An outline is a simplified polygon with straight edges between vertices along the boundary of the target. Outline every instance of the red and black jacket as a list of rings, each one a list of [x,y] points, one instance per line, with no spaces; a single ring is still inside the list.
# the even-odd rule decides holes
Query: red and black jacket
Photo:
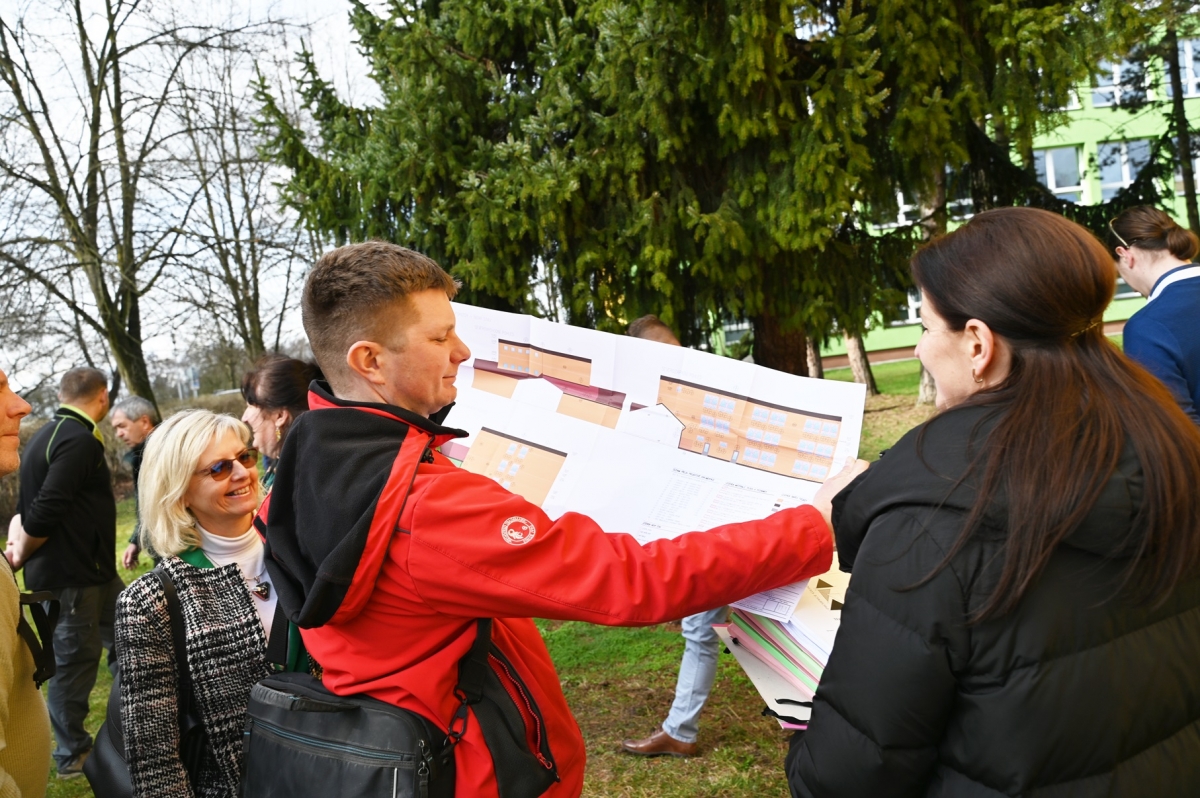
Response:
[[[271,496],[260,512],[272,578],[288,616],[301,627],[307,649],[323,665],[325,685],[338,694],[364,693],[420,713],[446,728],[459,705],[454,695],[458,663],[475,639],[478,617],[492,617],[493,667],[521,710],[531,750],[547,751],[561,779],[545,794],[570,797],[581,793],[585,757],[582,737],[563,697],[555,669],[531,617],[620,625],[652,624],[688,615],[828,570],[832,557],[831,535],[820,516],[810,507],[782,511],[768,518],[641,545],[630,535],[606,533],[588,517],[570,512],[553,521],[538,508],[489,479],[460,469],[434,449],[462,433],[397,407],[339,400],[321,383],[312,384],[309,412],[297,419],[285,442]],[[470,723],[455,753],[459,796],[497,796],[493,764],[477,723]]]

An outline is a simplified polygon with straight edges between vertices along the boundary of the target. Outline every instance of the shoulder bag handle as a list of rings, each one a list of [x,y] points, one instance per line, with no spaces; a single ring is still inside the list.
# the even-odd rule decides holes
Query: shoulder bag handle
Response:
[[[161,565],[152,571],[163,587],[171,627],[176,664],[179,677],[179,708],[180,758],[192,785],[196,785],[207,747],[207,737],[195,698],[193,683],[189,667],[186,643],[186,631],[180,602],[175,584],[170,574]]]
[[[192,711],[193,699],[193,688],[189,666],[186,645],[186,632],[177,590],[172,577],[160,565],[153,572],[163,586],[171,628],[176,664],[180,682],[180,703],[179,712],[181,720]]]

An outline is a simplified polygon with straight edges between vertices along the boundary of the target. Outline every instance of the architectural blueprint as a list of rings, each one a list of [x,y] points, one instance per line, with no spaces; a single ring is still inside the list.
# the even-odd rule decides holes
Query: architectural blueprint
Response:
[[[588,514],[608,532],[627,532],[643,543],[769,515],[810,501],[822,481],[857,455],[865,395],[865,387],[851,383],[806,379],[703,352],[563,325],[535,318],[455,304],[458,333],[472,350],[472,357],[459,368],[457,401],[445,423],[468,431],[469,437],[443,445],[442,451],[465,468],[488,477],[537,504],[554,519],[568,510]],[[782,621],[791,616],[804,588],[798,584],[745,599],[739,606]]]

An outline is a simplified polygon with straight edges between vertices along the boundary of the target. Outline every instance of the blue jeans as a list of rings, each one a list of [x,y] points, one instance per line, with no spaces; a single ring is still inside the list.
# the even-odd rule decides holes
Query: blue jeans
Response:
[[[698,735],[698,719],[715,680],[720,641],[711,625],[727,621],[727,607],[720,608],[685,617],[682,622],[682,633],[685,640],[685,648],[678,677],[674,702],[662,727],[665,732],[674,739],[687,743],[694,743]]]

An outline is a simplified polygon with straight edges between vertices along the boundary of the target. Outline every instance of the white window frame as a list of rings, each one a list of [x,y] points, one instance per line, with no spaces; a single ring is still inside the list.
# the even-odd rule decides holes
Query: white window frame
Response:
[[[919,288],[914,287],[908,291],[907,298],[906,315],[905,317],[892,322],[890,326],[897,327],[908,326],[919,324],[921,320],[919,313],[922,302],[922,297]]]
[[[896,194],[897,212],[894,218],[883,221],[877,226],[882,229],[888,229],[913,224],[919,221],[921,217],[921,211],[919,205],[909,202],[902,191],[898,190]],[[915,218],[908,219],[908,214],[913,214]]]
[[[1182,171],[1180,159],[1175,158],[1173,178],[1174,190],[1176,196],[1183,196],[1184,192],[1182,181]],[[1200,180],[1200,141],[1192,140],[1192,149],[1197,152],[1193,159],[1193,172],[1199,182]],[[1179,145],[1178,139],[1173,139],[1177,151],[1178,153]]]
[[[1200,39],[1187,39],[1178,41],[1178,54],[1185,97],[1191,97],[1200,96],[1200,74],[1195,71],[1194,55],[1200,50]],[[1170,80],[1169,75],[1164,75],[1164,80],[1167,98],[1171,98],[1173,90]],[[1164,64],[1164,74],[1166,69]]]
[[[1127,284],[1122,277],[1118,277],[1114,296],[1114,300],[1140,297],[1140,294]]]
[[[1071,193],[1078,194],[1078,200],[1066,200],[1081,203],[1083,199],[1083,189],[1084,171],[1081,167],[1080,158],[1080,147],[1076,145],[1063,145],[1061,146],[1040,148],[1034,151],[1034,159],[1043,159],[1045,180],[1044,185],[1056,196]],[[1052,153],[1070,149],[1074,153],[1077,173],[1079,184],[1072,186],[1056,186],[1055,181],[1055,173]]]
[[[1101,173],[1101,177],[1103,181],[1103,167],[1100,163],[1100,147],[1107,145],[1119,145],[1119,155],[1122,178],[1119,182],[1114,181],[1101,183],[1101,202],[1108,201],[1103,192],[1110,189],[1119,190],[1128,186],[1136,179],[1137,175],[1133,173],[1129,159],[1129,143],[1144,141],[1149,145],[1149,139],[1135,139],[1131,140],[1100,142],[1097,149],[1097,166]]]
[[[1100,64],[1100,72],[1107,71],[1111,77],[1111,84],[1092,86],[1092,108],[1099,108],[1119,106],[1124,91],[1137,91],[1138,89],[1122,78],[1122,72],[1127,70],[1136,74],[1136,68],[1127,61],[1123,60],[1118,62],[1103,60]],[[1102,92],[1112,92],[1112,100],[1098,102],[1096,96]],[[1146,91],[1149,87],[1142,87],[1140,91]]]

